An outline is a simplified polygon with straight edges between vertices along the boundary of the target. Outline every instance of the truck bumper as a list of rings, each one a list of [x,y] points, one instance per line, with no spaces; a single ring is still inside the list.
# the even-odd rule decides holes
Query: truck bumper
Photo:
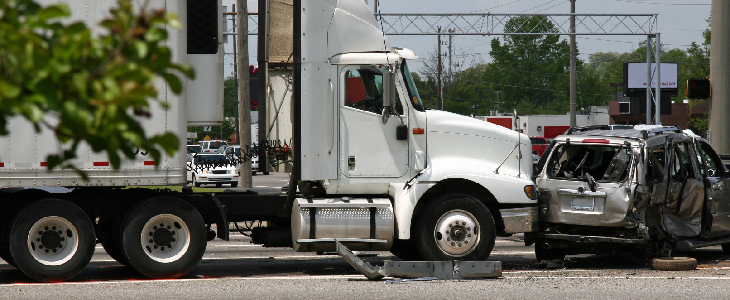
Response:
[[[510,234],[528,232],[533,232],[538,230],[538,212],[537,207],[525,207],[521,208],[500,209],[500,213],[502,217],[505,228],[505,233]]]

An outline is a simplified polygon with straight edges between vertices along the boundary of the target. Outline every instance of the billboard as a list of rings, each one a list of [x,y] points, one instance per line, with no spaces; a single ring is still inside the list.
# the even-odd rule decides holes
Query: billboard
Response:
[[[643,62],[630,62],[628,63],[624,63],[624,97],[636,97],[646,93],[647,83],[647,63]],[[668,62],[666,63],[661,63],[660,73],[661,87],[661,93],[664,95],[676,96],[678,91],[678,63]],[[652,77],[651,88],[655,88],[657,84],[656,80],[656,63],[651,64]]]

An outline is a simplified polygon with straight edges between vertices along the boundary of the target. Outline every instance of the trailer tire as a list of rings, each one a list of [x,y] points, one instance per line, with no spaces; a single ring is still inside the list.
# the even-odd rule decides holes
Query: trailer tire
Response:
[[[96,238],[93,226],[89,218],[83,210],[74,204],[67,201],[56,199],[45,199],[33,203],[20,210],[14,218],[8,242],[9,252],[17,268],[32,279],[44,282],[55,282],[68,280],[79,274],[90,261],[95,249]]]
[[[494,246],[496,236],[494,220],[488,208],[477,199],[467,194],[454,193],[440,196],[419,214],[415,242],[421,256],[426,260],[440,261],[447,260],[453,260],[480,261],[488,258]]]
[[[126,266],[129,266],[129,262],[128,262],[123,254],[122,241],[121,242],[122,230],[122,222],[117,219],[112,219],[105,222],[102,229],[104,233],[104,239],[101,243],[103,247],[107,254],[118,262]]]
[[[695,258],[687,257],[661,257],[652,259],[650,263],[650,268],[654,270],[678,271],[687,270],[695,270],[697,267],[697,262]]]
[[[185,201],[176,198],[165,197],[152,199],[142,202],[129,212],[123,227],[122,242],[124,256],[131,266],[141,274],[151,278],[178,278],[190,272],[201,260],[207,246],[207,233],[203,219],[195,208]]]

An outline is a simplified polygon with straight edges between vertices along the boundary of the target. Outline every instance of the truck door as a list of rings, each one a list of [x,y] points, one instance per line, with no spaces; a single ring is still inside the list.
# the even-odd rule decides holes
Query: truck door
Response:
[[[697,142],[699,156],[702,164],[700,169],[705,179],[705,190],[707,194],[707,200],[705,210],[705,214],[710,216],[709,228],[706,229],[708,237],[716,237],[730,234],[730,190],[730,179],[721,159],[710,145],[703,141]]]
[[[669,159],[667,163],[667,169],[666,201],[662,211],[662,216],[665,228],[670,234],[676,237],[695,237],[701,234],[702,226],[702,215],[705,199],[705,191],[703,179],[699,171],[699,164],[696,156],[690,151],[693,147],[691,139],[674,140],[669,148]]]
[[[340,172],[347,177],[384,177],[397,178],[406,174],[409,169],[409,151],[408,140],[397,140],[396,135],[397,126],[401,125],[401,121],[408,125],[408,109],[404,110],[400,97],[396,92],[397,111],[400,116],[390,116],[386,124],[382,122],[382,117],[383,74],[386,70],[367,65],[349,65],[341,68],[340,79],[341,94],[340,107]]]

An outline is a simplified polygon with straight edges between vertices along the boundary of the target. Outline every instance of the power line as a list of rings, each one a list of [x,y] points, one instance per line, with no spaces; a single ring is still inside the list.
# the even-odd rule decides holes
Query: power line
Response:
[[[689,6],[708,6],[712,4],[691,4],[671,3],[651,2],[640,1],[622,0],[615,0],[617,1],[630,3],[639,4],[651,4],[666,5],[670,5]]]
[[[487,11],[492,9],[501,7],[512,4],[522,1],[523,0],[517,0],[512,2],[500,5],[485,9],[473,11],[470,13],[474,13],[482,11]]]
[[[558,1],[556,0],[552,0],[550,1],[545,3],[534,7],[523,11],[519,13],[524,13],[531,10],[535,9],[539,7],[541,7],[553,2]]]

